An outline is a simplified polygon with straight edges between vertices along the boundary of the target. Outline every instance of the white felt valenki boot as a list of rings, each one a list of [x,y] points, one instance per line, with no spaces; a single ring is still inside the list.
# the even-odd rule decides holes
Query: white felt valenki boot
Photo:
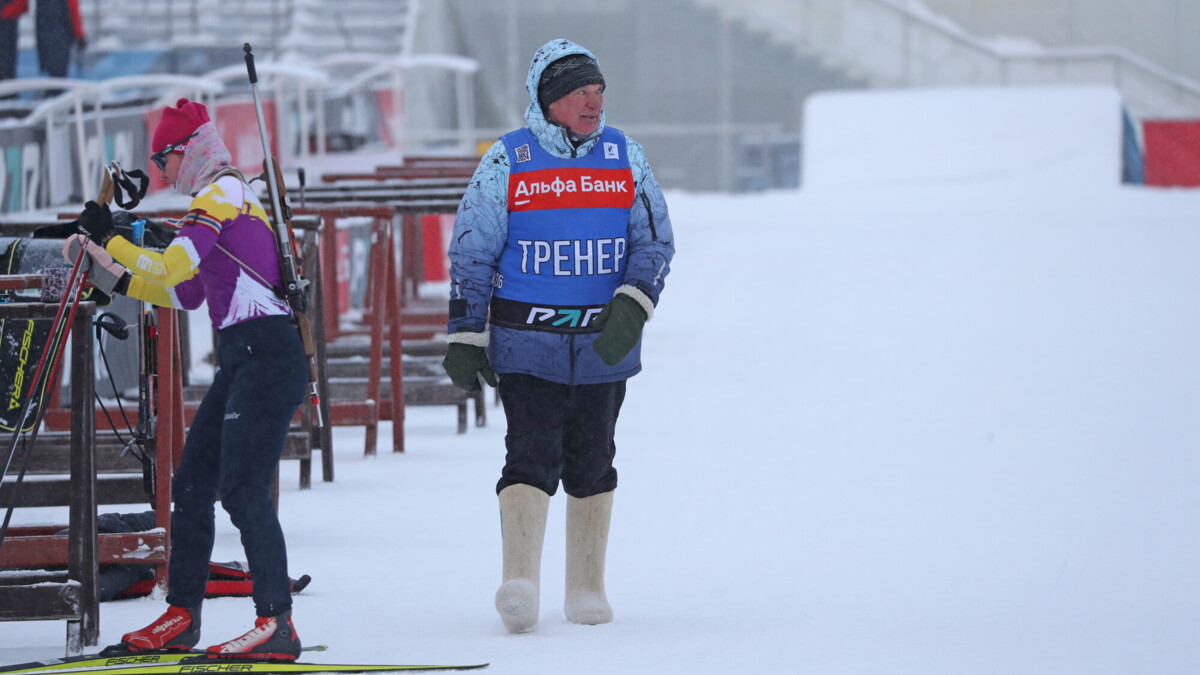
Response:
[[[604,582],[606,552],[614,493],[610,491],[581,499],[568,496],[566,526],[566,581],[565,612],[568,619],[575,623],[591,625],[607,623],[613,621],[613,612],[606,597]]]
[[[509,632],[519,633],[531,631],[538,621],[540,594],[540,567],[550,496],[540,489],[525,484],[516,484],[504,488],[499,494],[503,543],[503,581],[495,596],[496,608]]]

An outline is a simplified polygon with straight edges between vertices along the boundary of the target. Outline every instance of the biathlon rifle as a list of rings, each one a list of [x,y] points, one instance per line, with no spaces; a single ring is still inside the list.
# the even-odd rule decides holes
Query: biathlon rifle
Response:
[[[271,216],[275,231],[285,297],[294,314],[297,328],[300,334],[309,366],[309,393],[314,412],[315,427],[322,427],[316,376],[315,349],[307,313],[308,296],[306,291],[309,281],[303,277],[297,263],[298,254],[292,230],[292,212],[287,204],[283,177],[278,165],[271,153],[269,139],[257,87],[257,77],[251,45],[244,42],[245,60],[264,153],[264,173],[271,205]]]

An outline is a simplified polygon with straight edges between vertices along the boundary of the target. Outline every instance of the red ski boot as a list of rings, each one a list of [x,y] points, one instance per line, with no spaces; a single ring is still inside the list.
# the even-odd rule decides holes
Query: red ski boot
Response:
[[[151,624],[140,630],[125,634],[117,648],[123,648],[131,652],[162,651],[184,651],[192,649],[199,642],[200,628],[200,609],[190,610],[168,605],[167,611]]]
[[[257,617],[255,627],[243,635],[230,641],[209,647],[206,652],[209,657],[220,658],[236,658],[293,661],[301,654],[301,644],[291,619],[291,611],[289,610],[275,617]]]

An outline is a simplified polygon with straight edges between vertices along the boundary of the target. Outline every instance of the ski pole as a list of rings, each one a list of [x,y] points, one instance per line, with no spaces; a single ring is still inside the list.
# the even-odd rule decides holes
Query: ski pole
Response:
[[[60,321],[75,285],[82,261],[86,255],[86,246],[82,246],[74,263],[67,286],[67,290],[62,299],[51,325],[51,334],[36,366],[34,376],[30,382],[29,396],[24,402],[19,416],[10,450],[3,470],[0,474],[0,478],[7,476],[21,432],[26,426],[26,418],[41,377],[47,357],[57,346],[57,334],[61,329]]]
[[[30,386],[29,394],[23,404],[10,446],[8,457],[1,478],[5,477],[17,452],[22,430],[27,427],[26,423],[35,398],[41,399],[53,390],[54,379],[57,375],[62,346],[70,332],[86,280],[86,272],[83,268],[83,260],[86,256],[86,246],[81,246],[81,250],[74,264],[66,292],[60,304],[51,328],[51,335],[40,359]],[[35,412],[28,441],[24,453],[19,473],[13,485],[10,501],[0,528],[0,547],[3,546],[24,478],[27,472],[45,407],[40,401]],[[67,302],[71,300],[71,310],[66,322],[60,324]],[[45,368],[47,357],[52,354],[50,368]]]
[[[29,394],[22,405],[3,470],[0,474],[0,484],[6,476],[15,457],[23,429],[29,427],[31,431],[23,457],[19,474],[14,483],[10,502],[0,529],[0,546],[3,545],[11,519],[30,460],[45,407],[41,402],[49,391],[53,391],[53,381],[57,374],[61,347],[69,334],[87,277],[84,261],[87,256],[85,243],[80,248],[72,268],[66,290],[52,322],[50,334],[30,384]],[[100,204],[106,204],[112,199],[113,189],[112,168],[105,167],[98,199]],[[31,426],[26,424],[35,398],[39,401]],[[68,301],[71,301],[71,311],[66,323],[61,323]],[[52,364],[50,370],[45,369],[48,357]]]

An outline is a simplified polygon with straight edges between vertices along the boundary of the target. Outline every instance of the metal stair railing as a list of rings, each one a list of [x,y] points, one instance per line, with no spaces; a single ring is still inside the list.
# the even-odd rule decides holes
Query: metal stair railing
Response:
[[[737,4],[717,0],[696,0],[697,5],[719,10],[726,17],[737,18],[785,43],[805,50],[879,86],[906,87],[969,86],[1029,86],[1059,84],[1089,85],[1108,84],[1120,90],[1132,116],[1142,118],[1200,117],[1200,83],[1178,75],[1130,51],[1117,47],[1045,48],[1030,42],[985,40],[936,15],[899,0],[743,0]]]

